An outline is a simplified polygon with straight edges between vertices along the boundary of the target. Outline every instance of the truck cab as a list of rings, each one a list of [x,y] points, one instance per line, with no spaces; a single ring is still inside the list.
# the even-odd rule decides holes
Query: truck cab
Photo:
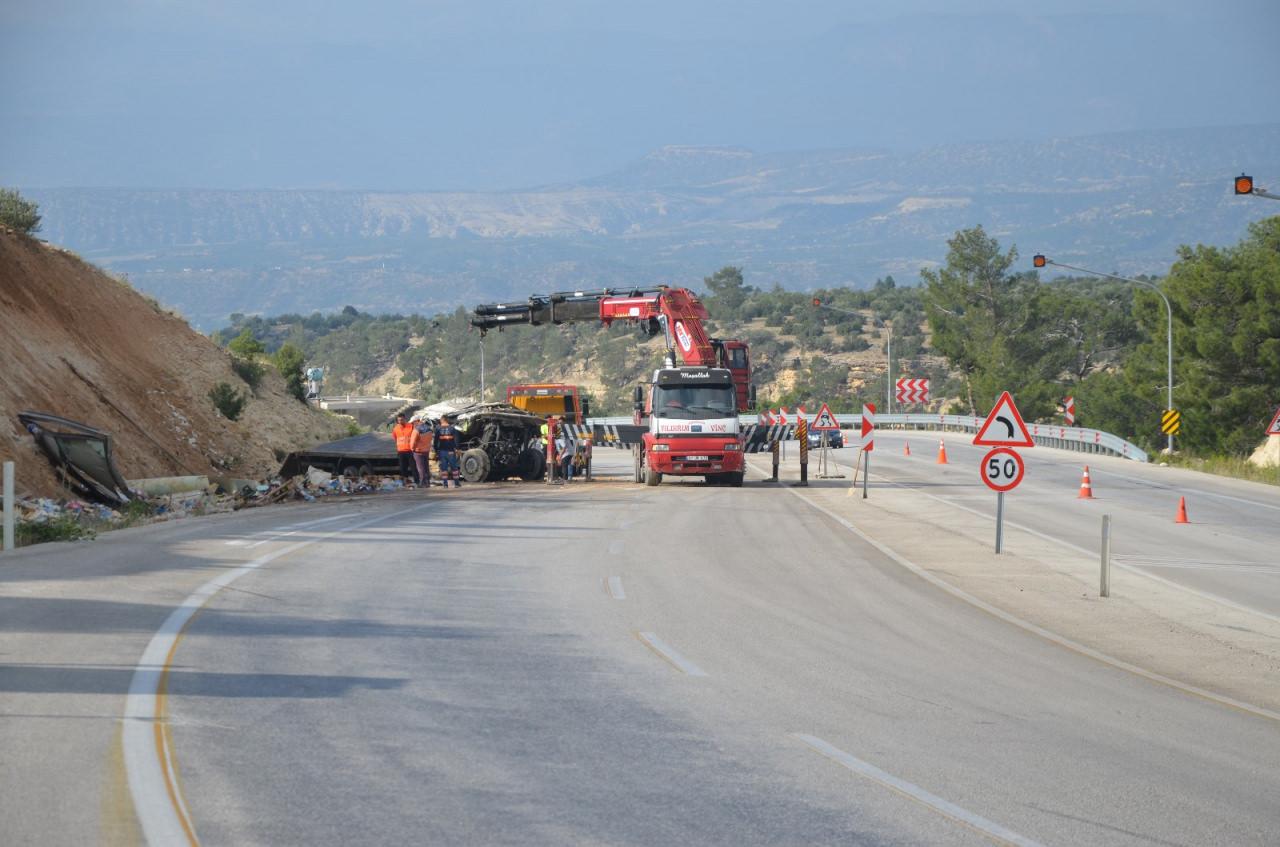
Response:
[[[636,452],[636,478],[651,486],[659,484],[663,475],[703,476],[709,484],[742,485],[745,467],[738,415],[738,388],[732,372],[726,368],[689,366],[655,370],[647,395],[637,387],[637,409],[649,423]]]

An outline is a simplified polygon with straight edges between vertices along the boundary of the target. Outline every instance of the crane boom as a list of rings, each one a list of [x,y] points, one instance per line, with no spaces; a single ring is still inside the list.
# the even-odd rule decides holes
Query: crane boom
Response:
[[[749,346],[744,341],[712,339],[702,323],[709,317],[706,308],[694,293],[687,289],[662,286],[651,288],[617,289],[612,288],[533,295],[527,301],[479,305],[475,309],[470,323],[482,332],[520,324],[537,325],[600,321],[607,326],[619,320],[637,323],[647,335],[664,334],[671,367],[675,366],[674,355],[677,350],[685,365],[728,368],[733,374],[739,409],[744,412],[752,406]]]

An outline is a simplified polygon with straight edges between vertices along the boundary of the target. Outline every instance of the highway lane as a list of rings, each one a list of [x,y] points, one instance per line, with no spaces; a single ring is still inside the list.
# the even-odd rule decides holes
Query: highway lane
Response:
[[[168,611],[209,579],[273,555],[213,597],[172,653],[167,705],[174,766],[194,830],[205,844],[485,843],[498,844],[990,844],[990,833],[1043,844],[1267,844],[1280,829],[1277,726],[1094,662],[1008,626],[928,586],[795,497],[756,483],[737,490],[676,483],[653,490],[624,482],[630,469],[623,455],[601,450],[601,471],[618,481],[565,487],[513,486],[391,497],[203,521],[24,557],[4,569],[3,741],[13,758],[0,787],[0,816],[19,843],[137,841],[121,805],[117,730],[131,671]]]
[[[1027,464],[1024,482],[1006,497],[1006,520],[1035,530],[1095,555],[1099,546],[1101,514],[1112,514],[1114,562],[1280,619],[1280,488],[1117,458],[1036,447],[1019,451]],[[876,432],[876,448],[872,455],[872,487],[891,483],[995,518],[995,496],[978,477],[979,462],[989,448],[972,446],[972,434],[883,431]],[[857,458],[856,439],[848,449],[828,451],[846,474]],[[1095,500],[1077,499],[1084,465],[1089,467]],[[1178,500],[1185,495],[1191,524],[1174,524]],[[936,465],[939,439],[946,441],[949,465]],[[902,455],[905,443],[911,444],[912,456]]]

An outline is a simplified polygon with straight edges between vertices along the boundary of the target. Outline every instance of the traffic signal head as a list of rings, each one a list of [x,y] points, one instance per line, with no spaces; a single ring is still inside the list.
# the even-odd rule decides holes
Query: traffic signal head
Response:
[[[1247,195],[1253,193],[1253,177],[1243,174],[1234,179],[1234,193],[1237,195]]]
[[[1037,254],[1033,256],[1033,264],[1035,268],[1043,268],[1046,266],[1047,260],[1045,256],[1041,254]]]

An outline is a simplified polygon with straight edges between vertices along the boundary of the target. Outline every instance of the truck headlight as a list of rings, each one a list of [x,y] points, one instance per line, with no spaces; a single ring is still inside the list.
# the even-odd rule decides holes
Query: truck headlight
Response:
[[[663,443],[655,443],[651,449],[654,452],[670,452],[670,445]]]
[[[723,450],[727,452],[735,452],[740,450],[741,448],[740,444],[736,442],[733,442],[724,444]]]

